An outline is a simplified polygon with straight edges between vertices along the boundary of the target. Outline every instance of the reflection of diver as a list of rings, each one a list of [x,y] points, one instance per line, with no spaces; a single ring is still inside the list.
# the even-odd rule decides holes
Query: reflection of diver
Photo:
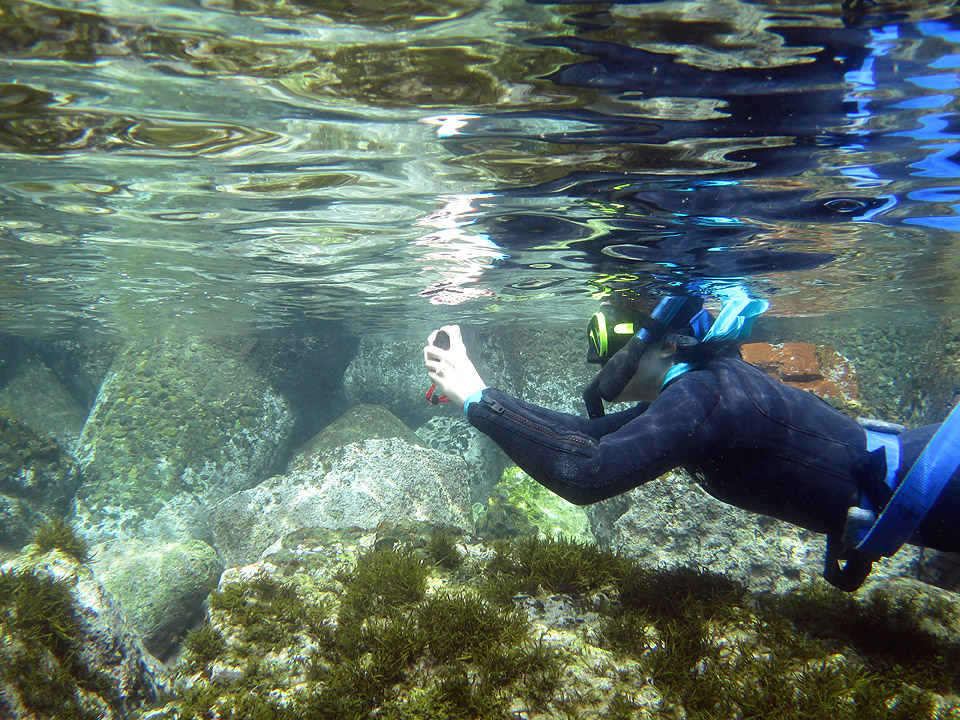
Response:
[[[726,303],[712,324],[699,298],[670,296],[642,315],[634,302],[630,317],[612,320],[599,313],[591,324],[591,353],[603,366],[586,395],[591,419],[546,410],[486,386],[469,359],[458,326],[446,326],[430,336],[431,344],[440,332],[450,335],[450,348],[425,347],[425,363],[431,379],[453,400],[463,404],[469,422],[492,438],[525,471],[550,490],[574,503],[589,504],[627,491],[674,468],[683,467],[719,500],[828,535],[826,578],[841,589],[854,590],[864,581],[878,555],[891,555],[905,542],[953,552],[960,551],[960,479],[955,473],[960,454],[960,441],[948,436],[960,433],[960,413],[954,413],[935,436],[936,425],[895,434],[891,427],[866,429],[810,393],[783,384],[740,359],[735,343],[748,333],[753,319],[767,304],[744,297]],[[630,409],[603,417],[602,400],[642,402]]]

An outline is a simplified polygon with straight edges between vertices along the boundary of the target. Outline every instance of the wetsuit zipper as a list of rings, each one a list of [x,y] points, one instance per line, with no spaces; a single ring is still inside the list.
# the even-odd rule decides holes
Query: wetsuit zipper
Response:
[[[596,449],[596,444],[592,439],[573,434],[562,434],[555,431],[547,425],[537,422],[504,407],[496,401],[481,397],[481,403],[489,405],[492,410],[498,414],[506,417],[528,428],[533,431],[559,442],[577,444],[583,446],[585,451]],[[589,455],[589,451],[583,453]]]

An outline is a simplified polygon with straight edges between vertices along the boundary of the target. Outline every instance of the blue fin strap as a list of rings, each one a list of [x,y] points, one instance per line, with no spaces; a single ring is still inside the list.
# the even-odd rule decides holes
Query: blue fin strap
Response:
[[[860,551],[883,556],[891,556],[910,539],[923,519],[929,511],[960,464],[960,405],[948,416],[927,444],[898,487],[885,508],[864,538],[855,548]]]

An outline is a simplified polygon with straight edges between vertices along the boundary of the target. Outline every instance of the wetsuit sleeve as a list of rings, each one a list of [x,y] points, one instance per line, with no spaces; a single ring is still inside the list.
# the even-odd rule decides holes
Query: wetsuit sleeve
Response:
[[[719,395],[699,381],[683,379],[672,384],[648,407],[635,408],[603,419],[589,420],[547,410],[518,400],[494,388],[485,390],[480,401],[469,406],[468,417],[471,423],[494,440],[518,466],[547,488],[569,501],[578,504],[588,504],[614,496],[655,478],[668,470],[696,461],[697,433],[718,403]]]

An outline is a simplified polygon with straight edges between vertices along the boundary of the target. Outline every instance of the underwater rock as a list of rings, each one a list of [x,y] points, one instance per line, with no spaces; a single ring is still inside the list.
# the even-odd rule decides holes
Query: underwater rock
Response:
[[[423,349],[425,338],[394,341],[364,337],[360,342],[355,355],[344,373],[343,381],[349,401],[354,404],[368,404],[385,406],[404,423],[410,427],[418,426],[437,413],[437,409],[425,400],[425,394],[430,385],[423,364]]]
[[[215,549],[228,566],[252,562],[275,540],[299,528],[316,527],[339,529],[354,527],[373,529],[382,523],[401,519],[422,520],[445,525],[462,532],[473,530],[465,464],[461,458],[407,443],[397,437],[353,443],[316,458],[312,466],[272,478],[251,489],[231,495],[212,509],[210,517]]]
[[[87,412],[92,407],[104,379],[108,373],[115,357],[123,350],[123,345],[117,340],[106,339],[102,340],[62,340],[41,344],[36,350],[43,361],[56,375],[61,383],[76,399]]]
[[[384,406],[361,404],[350,409],[308,441],[296,452],[290,464],[289,470],[302,470],[313,464],[313,458],[354,442],[370,439],[398,438],[412,445],[424,445],[424,441]]]
[[[77,455],[88,481],[78,493],[76,506],[81,530],[90,540],[141,537],[172,539],[208,537],[207,518],[209,506],[236,491],[250,487],[277,470],[288,443],[294,419],[286,402],[262,377],[250,370],[245,361],[247,348],[238,342],[160,342],[130,346],[115,359],[78,441]]]
[[[206,624],[188,636],[178,678],[183,687],[155,717],[272,717],[401,718],[522,717],[537,720],[561,717],[628,717],[614,712],[629,691],[632,707],[653,710],[660,705],[660,693],[645,681],[639,662],[584,640],[585,624],[596,621],[597,612],[583,611],[583,603],[551,594],[525,597],[520,608],[490,600],[481,593],[493,549],[481,544],[458,544],[469,558],[468,565],[452,573],[418,550],[429,542],[429,527],[422,527],[418,543],[381,546],[377,534],[310,533],[271,551],[253,565],[225,570],[218,590],[211,596]],[[255,687],[245,682],[256,671]]]
[[[68,450],[73,448],[78,438],[86,417],[86,412],[60,382],[54,373],[40,361],[31,361],[23,364],[19,371],[0,391],[0,404],[12,417],[36,431],[48,434]]]
[[[173,644],[191,624],[209,593],[216,588],[223,566],[210,546],[199,540],[154,544],[121,540],[110,543],[97,553],[93,569],[98,580],[117,600],[131,627],[139,634],[148,650],[156,657],[163,658]]]
[[[860,400],[859,384],[856,372],[851,362],[830,346],[820,346],[803,342],[788,342],[774,345],[766,343],[749,343],[740,347],[744,360],[758,367],[786,384],[813,392],[822,398],[854,403]]]
[[[258,339],[250,354],[249,363],[258,372],[285,398],[297,417],[292,442],[293,447],[300,445],[343,412],[348,406],[343,385],[343,374],[352,357],[358,342],[355,338],[344,336],[335,328],[311,326],[303,333]]]
[[[32,720],[39,717],[66,717],[82,720],[122,720],[169,688],[164,667],[145,650],[138,636],[130,629],[115,600],[94,577],[91,569],[58,550],[39,555],[31,545],[26,550],[0,567],[0,638],[0,666],[15,672],[0,674],[0,715],[18,720]]]
[[[622,552],[646,566],[673,568],[679,566],[699,567],[739,582],[754,592],[785,591],[798,584],[818,577],[822,571],[825,543],[822,536],[769,517],[754,514],[712,498],[682,471],[674,471],[612,500],[620,517],[606,519],[607,531],[598,534],[605,546]],[[592,519],[596,522],[606,501],[592,509]]]
[[[211,595],[206,622],[185,638],[182,662],[176,669],[178,690],[163,706],[135,718],[165,720],[187,717],[408,718],[611,718],[686,717],[831,719],[860,717],[951,718],[958,712],[956,666],[960,653],[955,642],[960,615],[949,593],[928,593],[918,583],[898,583],[854,595],[842,593],[817,580],[785,595],[754,594],[728,578],[687,567],[650,569],[617,554],[561,538],[526,538],[489,545],[466,538],[456,544],[464,559],[454,572],[429,557],[430,535],[382,545],[379,532],[302,532],[275,545],[257,563],[224,571],[218,590]]]
[[[580,541],[595,542],[588,518],[583,508],[572,504],[548,490],[531,478],[518,467],[513,466],[506,469],[488,501],[476,519],[478,533],[488,540],[528,536],[532,533],[551,537],[560,534]]]
[[[0,545],[20,547],[27,542],[41,523],[65,513],[75,492],[82,482],[80,467],[72,457],[66,454],[58,443],[45,434],[40,434],[18,421],[0,411]]]
[[[494,487],[501,478],[504,468],[512,463],[503,451],[488,437],[474,428],[462,415],[444,415],[433,417],[416,430],[417,435],[431,448],[447,453],[461,455],[470,470],[468,479],[472,504],[485,504],[489,498]]]
[[[486,382],[523,399],[554,410],[583,415],[582,388],[590,379],[594,371],[585,361],[585,344],[581,330],[559,325],[541,328],[462,329],[469,355]],[[384,405],[410,427],[419,427],[434,417],[459,415],[460,409],[447,402],[436,406],[425,401],[425,394],[430,385],[423,364],[424,336],[397,341],[363,338],[344,376],[344,384],[352,402]]]
[[[510,326],[480,333],[478,340],[478,367],[492,367],[499,370],[487,374],[481,370],[482,377],[490,383],[524,400],[556,411],[585,416],[585,409],[582,397],[583,388],[589,383],[598,368],[586,362],[585,318],[583,326],[572,327],[569,323],[534,327]]]

